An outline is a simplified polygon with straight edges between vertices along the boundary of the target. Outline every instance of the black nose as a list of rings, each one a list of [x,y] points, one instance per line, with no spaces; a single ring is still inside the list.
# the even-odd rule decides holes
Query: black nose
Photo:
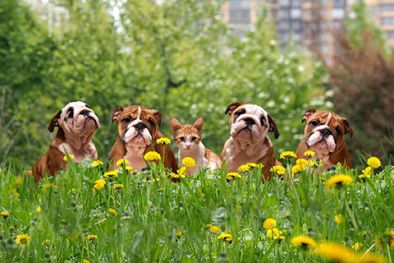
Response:
[[[255,121],[254,120],[250,118],[245,118],[247,119],[243,119],[245,123],[247,126],[251,126],[255,124]]]
[[[135,123],[134,128],[138,131],[140,131],[148,127],[143,123],[141,122],[136,124]]]
[[[326,128],[325,128],[321,130],[320,131],[321,135],[325,137],[328,137],[326,136],[332,135],[332,133],[330,129]]]
[[[85,116],[85,117],[89,115],[89,111],[87,110],[82,110],[80,113],[80,115]]]

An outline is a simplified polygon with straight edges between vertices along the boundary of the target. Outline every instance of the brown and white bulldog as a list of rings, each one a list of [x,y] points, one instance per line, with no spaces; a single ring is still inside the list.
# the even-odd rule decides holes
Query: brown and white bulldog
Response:
[[[45,154],[41,156],[37,162],[32,168],[32,174],[36,182],[47,172],[51,175],[55,175],[55,173],[66,166],[67,162],[63,160],[65,154],[70,154],[74,155],[73,161],[77,163],[85,159],[97,159],[97,152],[94,144],[92,141],[92,137],[94,133],[100,126],[98,118],[90,107],[86,103],[79,101],[69,103],[53,117],[49,125],[48,130],[53,133],[55,127],[59,127],[57,133],[49,148]]]
[[[236,171],[239,166],[248,163],[264,164],[262,180],[270,179],[271,175],[270,168],[276,164],[275,154],[272,143],[268,137],[268,132],[273,132],[276,139],[280,136],[275,122],[269,114],[260,106],[252,104],[243,104],[236,102],[229,105],[224,113],[230,115],[231,136],[226,142],[222,151],[221,156],[226,162],[228,171]]]
[[[333,112],[321,111],[310,109],[305,112],[301,122],[306,122],[306,126],[304,132],[304,137],[298,146],[296,153],[298,158],[302,158],[305,151],[310,150],[314,151],[317,157],[323,161],[325,170],[336,164],[341,163],[351,169],[351,164],[348,151],[343,137],[347,134],[353,135],[353,131],[348,121],[337,114]]]
[[[134,105],[124,108],[119,108],[113,111],[112,120],[118,122],[118,136],[110,154],[110,159],[115,169],[116,167],[116,161],[120,159],[125,159],[129,161],[129,165],[133,167],[136,170],[140,170],[146,167],[146,163],[144,159],[144,154],[150,151],[155,151],[160,154],[165,167],[170,168],[175,172],[177,171],[178,167],[174,154],[169,145],[156,144],[156,140],[164,136],[158,130],[161,123],[161,115],[159,111],[150,109],[141,105]]]

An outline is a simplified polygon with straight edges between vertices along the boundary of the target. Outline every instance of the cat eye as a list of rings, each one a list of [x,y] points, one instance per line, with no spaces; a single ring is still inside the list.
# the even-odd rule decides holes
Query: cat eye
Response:
[[[318,126],[320,123],[319,121],[315,120],[314,120],[309,123],[309,124],[314,127]]]
[[[129,124],[131,121],[132,120],[130,116],[127,117],[122,120],[122,121],[127,124]]]
[[[191,139],[191,141],[195,141],[197,138],[198,137],[193,136]]]
[[[184,142],[185,141],[185,137],[180,137],[179,139]]]

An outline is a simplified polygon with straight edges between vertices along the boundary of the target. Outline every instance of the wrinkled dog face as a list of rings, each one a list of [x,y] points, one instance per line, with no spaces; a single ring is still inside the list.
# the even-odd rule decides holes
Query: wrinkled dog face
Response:
[[[117,109],[113,112],[113,121],[118,121],[118,135],[122,138],[123,142],[127,145],[138,147],[145,147],[151,144],[153,139],[156,137],[161,120],[161,116],[158,111],[149,109],[143,106],[137,105],[125,108],[121,108]]]
[[[91,134],[100,127],[100,124],[98,118],[93,111],[88,105],[80,101],[69,103],[60,111],[54,116],[48,128],[50,132],[53,132],[55,126],[61,127],[64,132],[68,134],[79,136],[87,136]]]
[[[343,140],[343,136],[346,134],[353,134],[352,130],[347,120],[342,118],[336,114],[337,113],[312,110],[308,110],[304,115],[302,120],[307,123],[305,129],[305,142],[307,147],[312,150],[318,153],[325,155],[335,152],[339,142],[340,144]]]
[[[266,111],[262,107],[253,104],[249,104],[233,103],[228,106],[225,113],[230,114],[231,136],[236,139],[247,144],[253,144],[263,139],[267,136],[268,132],[274,132],[275,139],[279,137],[279,133],[277,129],[276,125],[274,121]]]

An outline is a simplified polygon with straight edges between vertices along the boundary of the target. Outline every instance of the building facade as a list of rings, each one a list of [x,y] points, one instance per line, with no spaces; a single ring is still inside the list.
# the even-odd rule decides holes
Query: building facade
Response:
[[[394,45],[394,0],[365,0],[365,2],[369,7],[370,13],[374,22],[385,32],[388,40],[388,44],[393,47]]]

